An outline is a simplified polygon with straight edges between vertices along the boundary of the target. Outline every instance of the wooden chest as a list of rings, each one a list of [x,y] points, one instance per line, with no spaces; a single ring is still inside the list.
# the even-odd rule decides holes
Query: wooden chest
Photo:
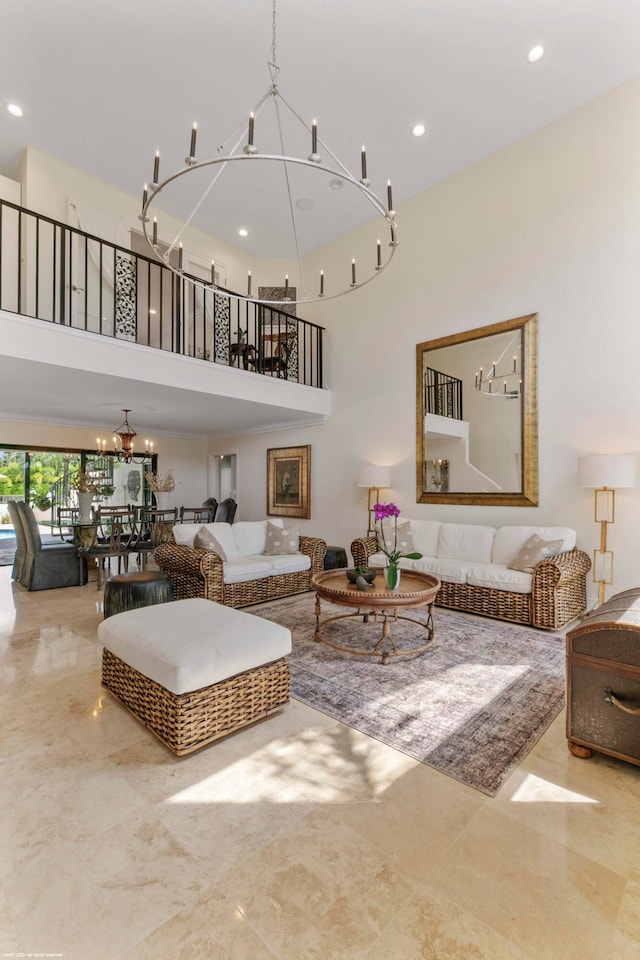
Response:
[[[589,757],[594,750],[640,765],[640,587],[616,595],[592,613],[567,634],[567,737],[569,750],[578,757]]]

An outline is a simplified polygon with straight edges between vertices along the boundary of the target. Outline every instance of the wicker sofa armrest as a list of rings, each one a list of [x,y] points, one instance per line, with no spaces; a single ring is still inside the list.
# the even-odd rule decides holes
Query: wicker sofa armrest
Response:
[[[185,546],[179,545],[172,539],[158,546],[154,553],[155,561],[162,570],[168,573],[179,570],[191,575],[199,575],[201,559],[205,551]]]
[[[546,629],[557,629],[574,619],[586,609],[586,575],[591,567],[591,560],[585,552],[576,548],[542,561],[535,566],[532,579],[532,621],[534,626]]]
[[[354,566],[366,566],[368,562],[368,558],[379,550],[376,537],[364,537],[353,540],[350,548],[354,563]]]
[[[158,567],[170,576],[174,592],[175,599],[203,598],[222,603],[224,599],[223,574],[223,563],[220,557],[212,552],[176,544],[174,540],[170,540],[156,548],[154,556]]]
[[[327,543],[322,539],[313,537],[299,536],[299,548],[300,552],[310,557],[311,561],[311,575],[321,572],[324,567],[324,560],[327,549]]]

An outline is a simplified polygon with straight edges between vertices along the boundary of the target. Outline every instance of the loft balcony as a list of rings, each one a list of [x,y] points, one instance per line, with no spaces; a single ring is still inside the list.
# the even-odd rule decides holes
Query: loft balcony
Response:
[[[116,401],[125,396],[132,402],[145,403],[145,385],[155,398],[163,394],[162,407],[187,418],[192,432],[219,435],[325,421],[330,411],[330,393],[323,388],[323,328],[279,308],[229,298],[210,285],[200,286],[180,277],[155,260],[6,201],[0,201],[0,375],[3,416],[37,420],[54,411],[61,391],[76,398],[78,393],[93,403]],[[63,422],[73,419],[70,408],[58,413]]]

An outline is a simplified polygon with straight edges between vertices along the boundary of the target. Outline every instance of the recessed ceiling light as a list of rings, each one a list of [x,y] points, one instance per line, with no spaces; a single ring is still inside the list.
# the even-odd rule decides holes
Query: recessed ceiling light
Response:
[[[412,130],[412,134],[416,137],[420,137],[424,135],[426,131],[426,128],[424,124],[420,123],[414,126]]]
[[[545,52],[544,47],[540,45],[536,45],[529,50],[527,57],[528,61],[533,63],[539,61],[543,57]]]
[[[297,208],[304,211],[308,211],[312,209],[314,205],[313,201],[307,198],[300,198],[296,203]]]
[[[337,178],[331,180],[329,184],[331,188],[335,190],[339,190],[343,188],[344,184],[344,180]]]
[[[21,107],[17,104],[13,103],[9,103],[6,108],[9,113],[13,116],[17,118],[23,117],[23,111]]]
[[[248,230],[245,228],[240,228],[238,231],[239,236],[244,237],[248,236]]]

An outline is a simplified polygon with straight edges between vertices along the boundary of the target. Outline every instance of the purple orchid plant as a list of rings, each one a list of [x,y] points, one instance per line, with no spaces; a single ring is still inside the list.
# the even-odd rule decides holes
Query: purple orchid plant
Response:
[[[398,585],[399,577],[398,562],[401,558],[412,559],[421,559],[422,554],[417,552],[403,554],[398,549],[397,541],[398,535],[397,528],[398,518],[402,512],[394,503],[374,503],[375,520],[380,523],[381,540],[380,548],[387,558],[388,562],[387,573],[389,587],[393,589]],[[393,550],[387,550],[385,542],[383,521],[390,518],[394,518],[394,545]]]

